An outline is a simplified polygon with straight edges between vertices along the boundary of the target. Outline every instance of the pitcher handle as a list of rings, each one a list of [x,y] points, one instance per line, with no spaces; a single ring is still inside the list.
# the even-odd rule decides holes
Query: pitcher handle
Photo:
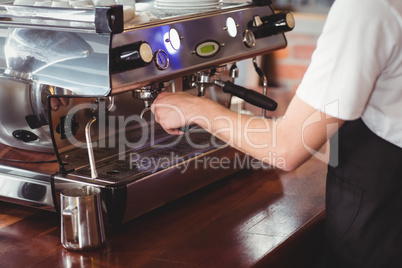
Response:
[[[64,231],[67,242],[73,243],[77,243],[79,242],[78,235],[78,231],[77,224],[78,226],[77,217],[77,207],[67,207],[62,213],[64,223],[65,223],[64,227],[65,229]]]

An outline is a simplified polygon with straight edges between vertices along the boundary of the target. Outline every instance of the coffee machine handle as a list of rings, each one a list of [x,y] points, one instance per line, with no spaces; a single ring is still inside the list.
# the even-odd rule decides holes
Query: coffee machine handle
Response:
[[[264,95],[253,90],[247,89],[241,86],[235,84],[229,81],[224,82],[219,80],[215,80],[214,82],[216,86],[222,87],[223,91],[223,92],[232,94],[242,99],[247,102],[256,106],[267,110],[272,111],[276,110],[277,106],[277,102],[272,99]]]

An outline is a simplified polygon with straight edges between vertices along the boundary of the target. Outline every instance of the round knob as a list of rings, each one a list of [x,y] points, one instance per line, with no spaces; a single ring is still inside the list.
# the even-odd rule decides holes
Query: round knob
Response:
[[[151,46],[146,42],[142,42],[140,45],[139,50],[139,54],[142,61],[147,64],[151,62],[153,58],[153,52]]]
[[[119,59],[117,60],[121,62],[121,63],[125,62],[129,62],[133,63],[136,62],[139,64],[146,64],[151,62],[153,57],[152,49],[150,45],[146,42],[141,42],[132,45],[124,48],[126,49],[122,49],[119,54]]]
[[[269,17],[267,23],[272,25],[272,28],[276,29],[276,33],[283,32],[292,31],[295,25],[294,15],[290,12],[281,12],[283,13],[278,13],[273,15]]]
[[[260,18],[261,23],[257,25],[255,24],[256,18],[254,18],[254,21],[250,22],[249,27],[253,32],[256,38],[260,38],[269,36],[293,30],[295,26],[295,22],[293,14],[290,12],[281,12],[266,17]]]
[[[115,48],[114,48],[111,53],[114,60],[112,67],[112,71],[119,71],[119,72],[145,66],[152,62],[153,58],[153,52],[151,46],[146,42],[143,41]]]

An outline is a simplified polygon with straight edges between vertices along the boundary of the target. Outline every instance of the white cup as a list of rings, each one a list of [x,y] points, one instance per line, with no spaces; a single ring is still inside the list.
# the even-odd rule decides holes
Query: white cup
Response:
[[[136,15],[135,11],[135,7],[131,6],[123,6],[123,16],[124,22],[130,21],[130,20],[134,19],[134,18]]]

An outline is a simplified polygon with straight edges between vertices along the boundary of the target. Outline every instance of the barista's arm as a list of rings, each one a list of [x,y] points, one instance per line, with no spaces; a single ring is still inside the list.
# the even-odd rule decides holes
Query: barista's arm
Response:
[[[339,119],[331,117],[322,112],[318,111],[305,103],[295,95],[284,116],[277,119],[267,119],[240,114],[233,112],[211,100],[192,96],[186,93],[161,93],[151,107],[156,119],[169,134],[181,134],[180,127],[191,124],[197,124],[222,140],[236,148],[270,164],[286,170],[293,170],[311,157],[312,153],[317,152],[344,122]]]

